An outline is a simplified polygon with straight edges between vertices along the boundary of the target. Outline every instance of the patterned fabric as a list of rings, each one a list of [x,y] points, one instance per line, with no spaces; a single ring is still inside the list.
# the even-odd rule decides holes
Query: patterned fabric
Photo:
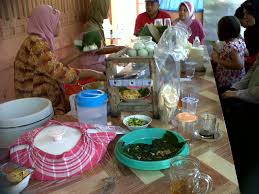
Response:
[[[114,132],[101,132],[88,134],[87,130],[93,127],[89,125],[76,122],[72,123],[60,123],[56,121],[50,121],[44,126],[31,131],[25,133],[17,140],[15,144],[11,146],[10,151],[10,157],[11,161],[18,163],[22,165],[30,168],[34,168],[34,173],[32,174],[32,178],[38,180],[58,180],[63,179],[80,174],[84,172],[93,168],[102,158],[107,151],[107,147],[110,141],[114,139],[116,135]],[[54,155],[46,153],[34,146],[33,142],[38,133],[47,127],[53,125],[65,125],[70,127],[75,128],[81,131],[82,135],[75,147],[68,151],[60,155]]]
[[[239,81],[243,77],[245,76],[245,70],[244,65],[241,69],[237,70],[228,69],[226,68],[222,65],[218,64],[216,67],[215,77],[218,85],[218,87],[227,87],[225,88],[231,87],[231,85]],[[245,49],[246,51],[246,46],[243,40],[244,39],[238,38],[240,39],[236,39],[225,44],[220,54],[220,58],[227,61],[228,60],[230,60],[231,54],[234,50],[234,52],[238,52],[242,60],[243,59],[244,61]]]
[[[35,97],[42,97],[47,98],[51,101],[56,114],[63,114],[66,112],[65,107],[65,101],[64,96],[62,90],[60,86],[64,83],[74,83],[78,80],[78,76],[76,70],[66,67],[62,63],[58,62],[50,48],[48,42],[36,35],[32,35],[26,38],[17,54],[14,64],[14,78],[16,98]]]

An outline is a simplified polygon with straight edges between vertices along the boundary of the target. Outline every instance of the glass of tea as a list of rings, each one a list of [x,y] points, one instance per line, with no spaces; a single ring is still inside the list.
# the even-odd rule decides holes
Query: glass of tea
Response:
[[[207,194],[211,192],[213,183],[212,178],[208,175],[201,172],[200,171],[200,164],[199,160],[191,156],[176,156],[171,160],[170,173],[170,181],[171,193],[174,194],[198,194],[200,193]]]

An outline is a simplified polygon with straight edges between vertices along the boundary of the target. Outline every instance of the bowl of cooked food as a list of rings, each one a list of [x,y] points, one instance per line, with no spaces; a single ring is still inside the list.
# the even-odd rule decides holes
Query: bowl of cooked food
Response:
[[[120,97],[123,101],[133,101],[143,99],[149,96],[150,94],[150,89],[148,88],[134,88],[136,89],[132,88],[123,87],[119,89]]]
[[[148,116],[144,115],[132,115],[125,117],[123,120],[123,124],[127,126],[130,130],[134,130],[138,129],[147,128],[150,124],[152,122],[152,118]]]
[[[115,146],[115,155],[118,161],[128,167],[141,170],[158,170],[170,168],[170,163],[171,159],[178,155],[185,156],[189,155],[189,146],[184,137],[177,132],[160,128],[146,128],[133,131],[121,137],[118,141]]]

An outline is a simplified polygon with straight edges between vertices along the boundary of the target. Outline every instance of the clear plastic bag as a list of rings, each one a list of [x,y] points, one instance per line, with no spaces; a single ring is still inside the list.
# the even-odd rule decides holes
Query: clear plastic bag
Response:
[[[156,64],[157,70],[157,81],[159,86],[158,97],[158,107],[161,120],[166,123],[170,122],[176,110],[179,99],[180,93],[180,61],[188,59],[189,49],[191,45],[188,40],[190,33],[184,25],[180,24],[175,26],[168,28],[163,34],[154,52],[154,56]]]

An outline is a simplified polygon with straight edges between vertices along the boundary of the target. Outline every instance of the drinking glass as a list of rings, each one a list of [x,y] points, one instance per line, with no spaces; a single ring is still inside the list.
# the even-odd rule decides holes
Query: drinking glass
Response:
[[[181,110],[182,110],[182,103],[181,99],[185,97],[191,97],[198,98],[198,89],[194,86],[188,81],[184,81],[182,82],[181,83],[180,96],[178,104],[178,109]]]
[[[155,19],[154,21],[154,25],[159,26],[163,26],[163,19],[162,19],[158,18],[160,19]]]
[[[192,79],[194,76],[195,72],[195,68],[197,63],[195,62],[188,61],[188,63],[186,60],[185,65],[185,73],[186,77]]]
[[[208,175],[201,172],[200,169],[200,164],[199,160],[191,156],[176,156],[171,160],[170,173],[170,181],[171,193],[174,194],[199,194],[201,193],[206,194],[211,192],[212,188],[213,182],[212,178]]]
[[[205,137],[214,137],[214,135],[218,133],[217,120],[217,119],[216,115],[207,112],[202,114],[199,117],[199,123],[200,127],[199,131],[200,135],[204,136]]]
[[[198,118],[196,115],[186,112],[181,112],[183,113],[179,113],[176,115],[177,127],[176,131],[182,135],[186,140],[188,140],[189,145],[191,146],[193,139],[194,135],[194,131],[195,131]]]
[[[184,96],[181,100],[182,104],[182,112],[188,112],[194,114],[196,114],[197,107],[199,99],[195,97],[189,96],[185,97]]]
[[[171,27],[172,23],[171,22],[171,18],[165,18],[164,21],[164,26],[166,26]]]

